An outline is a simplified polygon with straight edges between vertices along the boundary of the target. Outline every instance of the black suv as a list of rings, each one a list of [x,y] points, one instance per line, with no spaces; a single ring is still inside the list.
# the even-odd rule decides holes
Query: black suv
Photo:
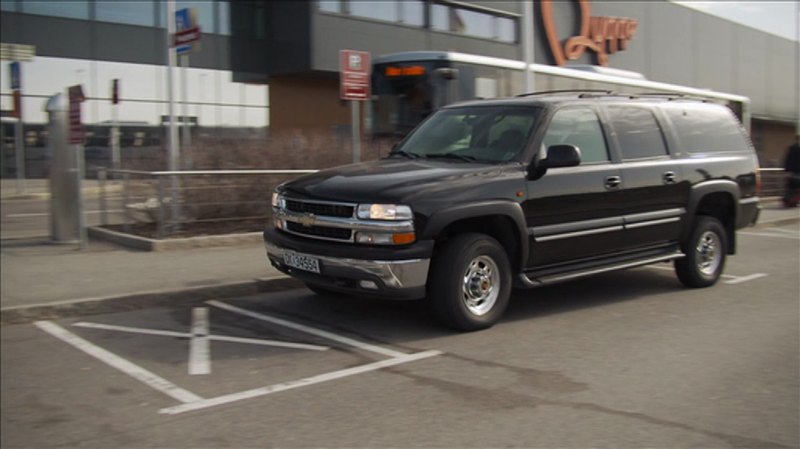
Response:
[[[399,299],[427,298],[436,316],[448,325],[466,331],[489,327],[501,318],[513,287],[533,287],[603,272],[673,260],[678,278],[690,288],[713,285],[722,273],[727,255],[736,253],[736,230],[755,223],[759,213],[757,158],[745,130],[728,107],[680,97],[583,93],[539,93],[510,99],[476,101],[444,107],[424,121],[384,159],[326,170],[282,184],[273,194],[274,227],[264,231],[268,259],[276,268],[301,280],[316,293],[345,293]]]

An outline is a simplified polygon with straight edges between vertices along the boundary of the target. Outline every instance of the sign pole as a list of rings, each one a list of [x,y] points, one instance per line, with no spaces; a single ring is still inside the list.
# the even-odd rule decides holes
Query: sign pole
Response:
[[[121,169],[120,139],[118,106],[119,108],[119,81],[116,79],[112,81],[112,137],[112,167],[115,171]],[[119,174],[114,174],[112,178],[116,178]]]
[[[21,63],[16,59],[9,65],[10,71],[11,86],[13,93],[13,114],[17,119],[15,126],[15,147],[16,169],[16,179],[17,177],[16,188],[17,194],[24,194],[26,190],[25,185],[25,152],[23,136],[22,90],[21,77]]]
[[[73,149],[74,159],[71,170],[75,172],[75,185],[76,190],[75,194],[77,210],[76,214],[79,249],[86,249],[88,244],[88,239],[84,211],[84,205],[82,191],[82,183],[84,176],[84,157],[85,129],[82,123],[81,112],[81,103],[85,101],[85,97],[81,85],[75,85],[68,88],[69,108],[69,143]]]
[[[359,113],[360,112],[359,101],[354,100],[350,102],[351,104],[351,113],[353,152],[353,162],[356,163],[360,162],[361,158],[360,126]]]
[[[340,50],[340,98],[351,102],[351,122],[353,153],[353,163],[361,162],[361,140],[360,101],[368,101],[371,97],[371,82],[370,78],[371,68],[371,57],[369,52],[350,50]]]
[[[177,133],[175,113],[175,102],[173,88],[173,69],[176,64],[176,56],[173,44],[173,40],[175,33],[175,0],[167,0],[167,37],[167,58],[168,62],[167,75],[167,79],[169,126],[169,138],[168,171],[177,171],[179,168],[179,155],[180,150]],[[172,220],[177,221],[179,212],[177,199],[178,185],[176,176],[171,176],[171,204]],[[160,198],[161,202],[165,198]]]
[[[527,0],[523,2],[523,16],[522,20],[523,26],[523,44],[522,48],[524,53],[524,59],[526,67],[525,74],[525,93],[529,93],[534,92],[535,86],[534,77],[534,73],[531,69],[531,66],[534,62],[534,9],[533,0]]]
[[[181,55],[181,76],[182,116],[182,136],[183,146],[186,150],[185,161],[187,167],[191,167],[191,152],[190,148],[191,144],[191,140],[188,116],[188,96],[187,75],[189,63],[189,54]]]
[[[24,143],[22,135],[23,131],[22,115],[21,112],[15,124],[15,146],[17,174],[17,179],[16,188],[18,194],[24,194],[26,190],[25,183],[25,152]]]

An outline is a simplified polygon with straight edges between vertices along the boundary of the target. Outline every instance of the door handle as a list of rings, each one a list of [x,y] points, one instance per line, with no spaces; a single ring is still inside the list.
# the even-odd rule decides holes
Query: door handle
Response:
[[[663,174],[663,183],[666,184],[674,184],[678,181],[677,180],[675,172],[672,171],[668,171]]]
[[[610,176],[605,178],[605,188],[609,190],[613,190],[619,188],[620,184],[621,184],[621,180],[620,176]]]

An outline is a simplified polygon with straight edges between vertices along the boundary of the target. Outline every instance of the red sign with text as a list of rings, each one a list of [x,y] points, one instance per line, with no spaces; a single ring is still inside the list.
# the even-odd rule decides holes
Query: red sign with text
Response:
[[[343,100],[353,100],[364,101],[369,100],[371,93],[371,60],[369,52],[350,50],[340,50],[340,98]]]
[[[68,87],[69,99],[69,144],[83,144],[85,140],[85,130],[81,120],[81,104],[85,99],[81,85]]]

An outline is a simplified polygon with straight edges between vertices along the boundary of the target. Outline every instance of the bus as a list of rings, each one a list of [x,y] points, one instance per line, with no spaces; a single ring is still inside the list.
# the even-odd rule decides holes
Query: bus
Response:
[[[372,81],[373,91],[371,117],[373,138],[402,138],[432,112],[446,105],[460,101],[516,96],[524,93],[524,71],[527,65],[522,61],[454,52],[432,51],[414,51],[379,56],[373,60]],[[725,104],[733,111],[749,132],[750,126],[749,97],[648,80],[639,73],[600,66],[580,65],[565,67],[532,64],[527,67],[534,72],[536,91],[579,90],[597,90],[639,94],[687,96]]]

